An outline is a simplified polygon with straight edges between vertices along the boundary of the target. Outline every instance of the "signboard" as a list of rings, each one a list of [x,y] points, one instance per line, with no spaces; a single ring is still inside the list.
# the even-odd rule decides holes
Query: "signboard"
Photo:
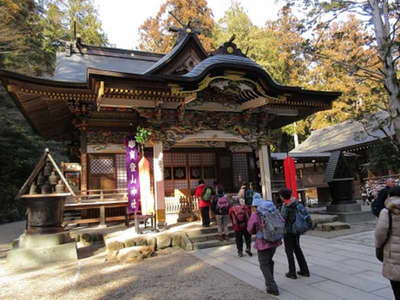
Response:
[[[139,146],[136,142],[134,137],[132,136],[126,138],[125,146],[126,148],[126,160],[127,180],[128,202],[128,213],[141,214],[141,205],[140,201],[141,197],[140,193],[139,170],[139,161],[140,159]]]

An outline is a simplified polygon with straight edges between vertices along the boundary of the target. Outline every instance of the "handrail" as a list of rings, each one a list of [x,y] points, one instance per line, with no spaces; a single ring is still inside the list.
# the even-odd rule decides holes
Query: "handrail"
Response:
[[[110,193],[105,193],[101,190],[97,190],[100,192],[95,194],[93,193],[86,193],[84,194],[82,193],[75,196],[71,196],[67,198],[67,202],[71,203],[71,202],[75,203],[88,202],[97,202],[95,201],[104,202],[116,200],[127,200],[127,191],[121,192],[113,192],[112,194],[110,189]],[[118,189],[118,190],[122,191],[122,189]]]

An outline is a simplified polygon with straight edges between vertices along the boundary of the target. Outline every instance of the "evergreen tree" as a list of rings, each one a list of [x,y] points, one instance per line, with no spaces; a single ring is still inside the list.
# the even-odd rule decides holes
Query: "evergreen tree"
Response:
[[[35,76],[52,73],[54,67],[57,48],[62,41],[71,41],[73,37],[73,19],[77,20],[78,31],[86,43],[99,45],[103,45],[107,42],[96,13],[91,1],[66,1],[57,0],[51,1],[41,1],[44,6],[38,6],[34,0],[0,0],[0,68]],[[40,156],[47,146],[57,155],[63,155],[66,149],[63,144],[50,141],[46,141],[35,134],[4,89],[0,86],[0,160],[2,164],[0,171],[0,223],[24,218],[24,206],[14,199],[17,192],[32,171]]]
[[[39,8],[33,0],[15,0],[17,1],[2,0],[0,3],[0,68],[34,75],[38,75],[51,69],[51,64],[48,60],[48,56],[43,52],[42,45],[44,39],[42,33],[42,28],[40,22],[40,13]]]

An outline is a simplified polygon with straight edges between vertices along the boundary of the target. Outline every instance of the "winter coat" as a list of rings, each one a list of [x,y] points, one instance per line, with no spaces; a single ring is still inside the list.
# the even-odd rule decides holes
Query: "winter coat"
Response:
[[[298,201],[297,200],[293,198],[290,202],[284,202],[281,208],[281,214],[282,216],[285,220],[285,234],[294,234],[292,228],[293,228],[293,224],[296,220],[297,205]]]
[[[384,247],[383,276],[388,279],[394,281],[400,281],[400,197],[395,196],[388,199],[385,204],[387,209],[382,209],[379,216],[375,231],[375,247],[378,248],[382,246],[387,236],[389,225],[389,209],[392,214],[392,231],[389,239]]]
[[[253,207],[257,202],[257,212],[253,212],[248,222],[247,227],[247,231],[251,234],[256,234],[256,240],[254,244],[254,248],[259,251],[265,250],[271,248],[277,247],[283,243],[280,241],[273,242],[269,242],[260,237],[257,233],[261,231],[261,227],[262,223],[259,213],[266,213],[263,211],[267,210],[276,209],[272,201],[266,201],[256,196],[256,199],[253,199]]]
[[[203,192],[206,186],[205,184],[200,184],[202,185],[197,186],[195,190],[195,196],[198,200],[199,204],[199,208],[208,207],[210,206],[210,202],[205,201],[201,199]]]

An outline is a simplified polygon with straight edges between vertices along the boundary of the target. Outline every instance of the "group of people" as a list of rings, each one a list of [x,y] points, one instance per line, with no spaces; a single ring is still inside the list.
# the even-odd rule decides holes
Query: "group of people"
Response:
[[[372,213],[379,218],[378,219],[375,231],[375,243],[377,258],[383,262],[383,276],[390,281],[393,291],[396,300],[400,300],[400,188],[393,179],[387,179],[384,189],[380,190],[376,198],[371,205]]]
[[[267,294],[279,295],[279,289],[274,278],[274,263],[273,258],[277,248],[284,243],[286,253],[288,261],[288,270],[286,277],[297,280],[298,276],[310,277],[308,266],[300,245],[300,235],[312,227],[311,219],[303,205],[294,198],[290,189],[284,188],[279,191],[279,196],[282,202],[282,206],[279,210],[272,201],[263,199],[259,193],[255,191],[251,184],[242,186],[237,196],[233,196],[230,202],[222,186],[216,183],[211,187],[200,181],[194,195],[199,199],[199,206],[204,227],[210,226],[210,220],[209,209],[215,216],[220,240],[228,239],[228,222],[230,218],[235,236],[236,244],[239,257],[243,257],[243,243],[246,247],[245,254],[252,256],[251,247],[251,235],[255,234],[255,240],[254,247],[257,251],[260,267],[265,279]],[[296,272],[295,256],[300,270]]]

